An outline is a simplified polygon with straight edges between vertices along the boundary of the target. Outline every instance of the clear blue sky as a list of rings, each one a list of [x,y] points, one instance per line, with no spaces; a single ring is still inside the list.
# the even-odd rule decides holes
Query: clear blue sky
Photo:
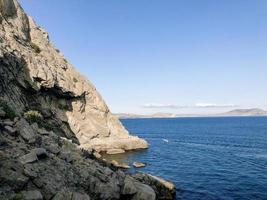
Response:
[[[27,13],[33,17],[37,23],[49,32],[51,41],[63,52],[66,57],[77,69],[91,80],[102,95],[113,112],[151,113],[156,112],[190,113],[219,112],[237,108],[258,107],[267,109],[267,0],[167,0],[74,0],[19,0]]]

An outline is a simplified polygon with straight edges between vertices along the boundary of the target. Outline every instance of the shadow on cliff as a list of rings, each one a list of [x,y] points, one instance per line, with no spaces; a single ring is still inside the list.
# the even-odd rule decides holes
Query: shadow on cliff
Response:
[[[14,54],[16,53],[6,53],[0,57],[0,97],[4,99],[14,110],[19,116],[23,116],[24,112],[31,110],[35,110],[40,112],[44,118],[43,123],[44,127],[55,132],[59,135],[67,138],[78,144],[80,143],[77,138],[70,128],[67,119],[66,112],[72,110],[72,106],[71,102],[77,98],[70,93],[63,92],[56,84],[53,88],[48,88],[38,87],[38,85],[42,80],[36,78],[32,80],[28,70],[27,64],[24,58],[19,57]],[[67,121],[62,121],[57,115],[59,114],[60,111],[60,115]]]

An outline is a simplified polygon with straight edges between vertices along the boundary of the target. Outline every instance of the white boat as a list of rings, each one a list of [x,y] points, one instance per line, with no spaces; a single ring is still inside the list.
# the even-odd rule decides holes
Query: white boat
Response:
[[[164,142],[168,143],[170,141],[167,139],[163,139]]]

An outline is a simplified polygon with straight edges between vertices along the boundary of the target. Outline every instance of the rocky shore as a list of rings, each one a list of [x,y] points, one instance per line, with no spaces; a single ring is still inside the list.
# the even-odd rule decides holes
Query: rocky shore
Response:
[[[36,122],[32,123],[21,117],[9,118],[4,109],[0,106],[0,199],[21,200],[23,199],[28,200],[78,200],[101,199],[129,199],[136,200],[141,199],[145,200],[160,199],[173,199],[175,195],[175,188],[150,175],[142,174],[127,174],[123,171],[109,163],[96,158],[93,150],[90,151],[79,148],[77,144],[73,143],[65,138],[59,136],[54,132],[46,129]]]
[[[50,43],[48,35],[43,29],[36,25],[34,21],[24,13],[17,0],[0,0],[0,199],[6,200],[57,200],[120,199],[138,200],[173,199],[175,195],[175,187],[170,183],[146,174],[128,174],[113,163],[102,160],[99,152],[122,153],[128,150],[147,148],[148,144],[145,140],[129,134],[116,117],[112,115],[94,86],[74,69],[59,51]]]

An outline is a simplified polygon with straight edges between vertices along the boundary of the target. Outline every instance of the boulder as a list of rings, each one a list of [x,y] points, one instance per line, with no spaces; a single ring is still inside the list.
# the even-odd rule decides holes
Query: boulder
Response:
[[[85,194],[74,192],[72,196],[72,200],[90,200],[90,197],[86,194]]]
[[[146,166],[146,164],[139,162],[134,162],[133,165],[135,168],[141,168]]]
[[[20,157],[19,160],[22,164],[32,163],[38,160],[37,156],[35,152],[30,152],[32,153],[29,153],[25,155]]]
[[[32,190],[34,191],[22,191],[21,193],[24,200],[43,200],[43,197],[40,191],[36,190]]]
[[[157,199],[162,199],[171,200],[175,198],[176,190],[175,185],[170,182],[155,176],[149,175],[151,174],[138,173],[136,174],[132,174],[131,176],[135,179],[153,188],[156,193]]]
[[[23,189],[27,184],[29,180],[29,178],[24,175],[23,174],[23,165],[17,162],[4,160],[3,162],[0,158],[0,192],[0,199],[8,199],[6,198],[1,197],[2,192],[4,188],[4,187],[11,188],[14,190],[19,191]]]
[[[34,143],[36,139],[36,134],[35,136],[34,130],[25,119],[22,118],[21,120],[16,123],[17,130],[19,130],[19,132],[22,138],[29,143]]]
[[[137,200],[154,200],[156,199],[156,195],[154,190],[149,186],[142,183],[127,175],[125,178],[124,183],[124,187],[123,185],[122,192],[123,196],[127,199],[128,196],[128,199]]]
[[[35,170],[34,166],[30,164],[25,164],[24,167],[24,171],[23,171],[25,175],[31,178],[36,178],[38,176],[36,171]]]
[[[132,199],[133,200],[156,200],[156,196],[155,192],[150,186],[143,184],[139,182],[135,182],[135,185],[137,189],[137,192]]]
[[[90,200],[90,197],[86,194],[76,192],[62,191],[63,192],[59,192],[51,199],[54,200]]]
[[[101,154],[97,153],[99,152],[94,152],[93,154],[96,158],[100,159],[101,158]]]
[[[48,156],[47,151],[43,148],[36,148],[30,151],[34,154],[36,154],[37,158],[39,159],[46,158]]]
[[[124,181],[124,185],[122,190],[122,194],[125,195],[132,195],[136,194],[138,190],[135,184],[134,183],[136,180],[131,177],[127,176],[126,177]]]
[[[125,150],[121,149],[109,149],[109,151],[108,149],[106,153],[110,155],[117,154],[125,153]]]
[[[125,163],[119,163],[118,161],[114,160],[112,160],[111,163],[112,165],[118,168],[126,169],[130,169],[131,167]]]
[[[45,146],[45,147],[48,151],[54,154],[58,154],[60,151],[60,149],[58,145],[56,144],[51,144],[47,146]]]

